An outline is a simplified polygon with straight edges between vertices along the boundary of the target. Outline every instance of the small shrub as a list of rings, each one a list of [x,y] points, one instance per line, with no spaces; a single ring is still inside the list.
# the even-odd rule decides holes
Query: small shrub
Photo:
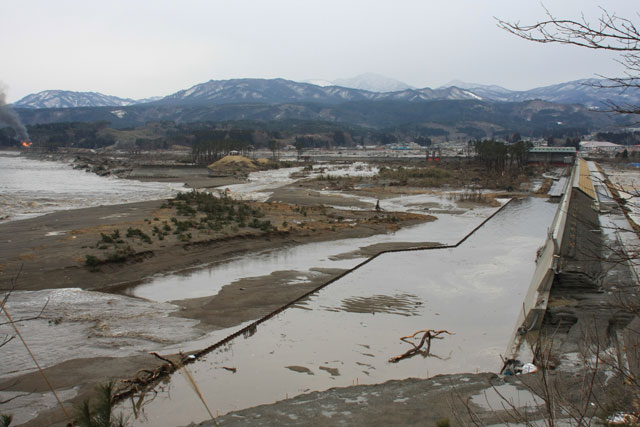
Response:
[[[260,223],[260,229],[265,232],[268,232],[272,230],[273,226],[269,220],[266,220]]]
[[[126,237],[130,238],[134,238],[138,237],[139,238],[146,243],[150,244],[152,241],[150,237],[145,233],[139,229],[134,229],[130,227],[129,227],[127,231],[127,233]]]
[[[108,255],[106,261],[112,263],[121,263],[126,261],[131,255],[135,254],[135,252],[130,246],[126,246],[128,247],[118,249]]]
[[[122,415],[116,416],[112,413],[115,402],[114,397],[116,389],[115,381],[113,380],[105,384],[99,385],[96,389],[96,403],[90,404],[89,399],[84,400],[81,404],[74,407],[74,424],[78,427],[124,427],[128,424]]]
[[[111,236],[107,235],[103,233],[100,233],[101,237],[101,238],[100,242],[105,243],[114,243],[114,242]]]
[[[93,272],[99,271],[99,266],[102,262],[100,259],[95,256],[91,255],[86,255],[85,258],[85,264],[89,269],[92,273]]]
[[[13,419],[12,415],[6,414],[0,414],[0,427],[9,427]]]

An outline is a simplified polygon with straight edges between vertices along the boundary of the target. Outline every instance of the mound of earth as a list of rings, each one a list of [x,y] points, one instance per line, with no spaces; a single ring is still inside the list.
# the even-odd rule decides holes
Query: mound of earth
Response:
[[[246,175],[251,172],[255,171],[259,169],[258,165],[253,161],[246,157],[238,155],[228,155],[208,166],[212,174],[217,175]]]

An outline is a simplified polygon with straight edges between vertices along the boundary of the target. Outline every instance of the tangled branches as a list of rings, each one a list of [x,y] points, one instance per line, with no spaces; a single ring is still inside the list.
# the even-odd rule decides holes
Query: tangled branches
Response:
[[[396,363],[401,360],[407,358],[412,357],[417,354],[421,354],[425,357],[429,355],[431,346],[431,339],[442,339],[441,334],[455,335],[447,330],[440,330],[436,331],[431,329],[417,331],[411,335],[402,337],[399,339],[410,344],[414,347],[403,354],[389,358],[389,363]],[[418,345],[409,340],[415,340],[419,338],[419,334],[423,334]],[[426,348],[421,348],[426,344]]]

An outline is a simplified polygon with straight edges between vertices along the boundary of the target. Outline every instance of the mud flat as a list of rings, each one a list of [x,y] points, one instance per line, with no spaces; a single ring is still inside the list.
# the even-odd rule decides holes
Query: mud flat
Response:
[[[293,286],[278,286],[270,276],[229,287],[214,300],[185,302],[182,306],[166,305],[157,321],[164,322],[174,316],[173,325],[183,325],[178,332],[156,337],[135,327],[154,304],[135,298],[136,306],[120,301],[118,294],[108,298],[102,310],[96,306],[84,316],[77,316],[87,305],[76,305],[67,299],[70,294],[85,299],[90,297],[85,290],[118,291],[148,276],[225,261],[252,252],[305,243],[376,235],[434,219],[424,215],[397,213],[392,223],[375,212],[335,212],[332,208],[310,207],[302,212],[293,207],[274,203],[265,205],[266,217],[280,226],[269,232],[242,228],[235,234],[214,236],[195,231],[187,243],[169,235],[162,241],[154,239],[149,244],[135,240],[128,241],[134,252],[121,262],[100,264],[99,271],[91,271],[86,264],[86,255],[94,254],[104,257],[96,246],[102,235],[137,227],[151,235],[152,225],[175,215],[160,200],[64,211],[29,219],[0,224],[0,279],[3,289],[15,288],[7,306],[8,311],[16,311],[16,319],[39,317],[33,321],[18,322],[34,349],[51,340],[52,335],[68,336],[69,332],[85,339],[81,342],[57,340],[57,344],[66,351],[56,351],[45,345],[36,354],[48,353],[43,367],[70,406],[81,401],[93,392],[93,385],[114,378],[133,377],[141,368],[152,369],[163,363],[147,353],[183,341],[193,340],[202,333],[255,319],[317,286],[317,282],[340,271],[323,271],[315,279]],[[2,409],[14,414],[16,424],[28,421],[29,425],[67,424],[42,378],[34,372],[19,341],[15,339],[2,349],[21,357],[3,368],[0,383],[0,399],[9,401]],[[6,323],[0,333],[10,336],[12,332]],[[36,292],[39,298],[32,298],[28,292]],[[120,316],[106,315],[115,310]],[[281,226],[286,219],[288,227]]]
[[[223,263],[248,254],[306,243],[340,240],[383,234],[434,220],[428,215],[430,208],[449,213],[456,209],[456,202],[447,202],[447,207],[429,202],[417,209],[423,213],[393,211],[386,203],[399,194],[397,188],[384,199],[384,212],[373,211],[372,194],[364,194],[360,199],[327,193],[321,188],[303,203],[306,188],[292,196],[300,205],[281,203],[276,192],[262,194],[271,202],[251,205],[262,209],[275,228],[267,232],[246,228],[214,234],[193,230],[186,241],[170,234],[163,240],[153,239],[149,244],[133,238],[126,241],[133,251],[116,262],[101,262],[93,272],[86,264],[88,254],[106,260],[106,253],[97,247],[103,235],[111,235],[116,230],[138,229],[151,236],[153,227],[169,221],[174,216],[184,219],[158,201],[72,210],[0,225],[0,254],[0,279],[4,289],[16,283],[15,299],[10,298],[8,308],[29,317],[30,310],[37,315],[42,305],[32,304],[21,312],[18,305],[27,292],[41,292],[38,302],[50,298],[51,304],[37,320],[41,336],[34,331],[31,336],[50,339],[65,327],[78,336],[86,335],[86,343],[68,360],[69,348],[58,352],[45,348],[51,354],[45,370],[57,382],[69,406],[84,399],[96,383],[103,383],[110,378],[132,377],[143,368],[151,369],[163,363],[147,353],[163,349],[165,356],[198,344],[191,334],[207,334],[226,333],[227,329],[259,317],[313,289],[320,283],[341,273],[342,269],[318,269],[299,281],[300,272],[292,270],[274,271],[255,277],[246,277],[223,287],[215,296],[173,298],[162,305],[140,299],[130,299],[140,304],[133,304],[121,295],[148,276]],[[65,420],[47,393],[47,387],[39,376],[17,366],[14,371],[5,370],[0,385],[0,398],[11,401],[11,405],[2,408],[17,414],[16,423],[27,421],[31,425],[65,424]],[[394,294],[368,300],[356,299],[346,300],[346,309],[364,311],[369,304],[383,310],[390,305],[398,312],[406,312],[414,301],[411,296]],[[377,250],[407,248],[426,241],[413,235],[406,243],[391,242],[366,244],[357,253],[351,247],[343,256],[346,261],[369,255]],[[165,336],[136,329],[139,320],[147,316],[151,309],[161,313],[156,319],[159,324],[173,324],[175,331]],[[77,305],[63,298],[73,295],[88,299],[87,290],[109,291],[103,305],[95,304],[94,310],[79,317],[87,305]],[[333,378],[342,371],[337,367],[324,365],[317,368]],[[479,208],[466,222],[479,222],[486,212]],[[37,416],[24,414],[36,406],[34,402],[42,403]],[[77,345],[58,339],[59,347]],[[358,207],[354,210],[337,209],[329,206]],[[464,218],[464,209],[459,209],[460,218]],[[289,365],[305,368],[297,362]]]
[[[188,368],[210,406],[221,413],[257,405],[311,391],[360,383],[375,384],[393,378],[426,377],[449,372],[480,372],[499,369],[501,365],[499,355],[508,340],[534,265],[535,252],[543,239],[555,207],[535,198],[507,206],[459,247],[384,254],[274,317],[223,343]],[[160,420],[171,420],[170,425],[181,425],[207,417],[182,374],[173,374],[171,381],[149,395],[155,397],[145,405],[146,419],[137,420],[137,425],[154,425]],[[388,362],[389,358],[408,349],[398,338],[424,328],[446,329],[455,334],[434,342],[431,356],[408,359],[396,364]],[[177,406],[187,411],[179,413]]]

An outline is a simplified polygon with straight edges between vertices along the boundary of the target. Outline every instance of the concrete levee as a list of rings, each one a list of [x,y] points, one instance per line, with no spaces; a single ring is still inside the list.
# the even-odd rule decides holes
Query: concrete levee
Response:
[[[573,166],[570,179],[566,180],[564,191],[552,223],[548,231],[547,239],[544,244],[538,251],[536,259],[536,267],[525,297],[511,338],[508,344],[505,355],[507,359],[512,359],[521,353],[524,335],[528,332],[537,328],[541,325],[547,306],[550,290],[558,270],[561,247],[567,222],[567,217],[572,197],[572,187],[580,172],[581,160],[577,160]]]

